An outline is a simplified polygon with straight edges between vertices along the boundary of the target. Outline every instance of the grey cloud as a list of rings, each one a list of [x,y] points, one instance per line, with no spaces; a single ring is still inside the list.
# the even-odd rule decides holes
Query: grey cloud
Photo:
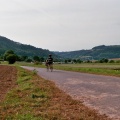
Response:
[[[26,0],[11,0],[11,2],[8,0],[1,0],[0,3],[0,30],[2,35],[2,33],[8,37],[16,40],[19,42],[23,42],[23,41],[27,44],[31,44],[35,46],[52,50],[57,50],[64,51],[83,49],[88,49],[94,47],[95,45],[106,44],[117,44],[119,43],[120,35],[119,30],[120,32],[120,26],[119,28],[120,22],[120,13],[119,15],[120,7],[120,1],[118,0],[50,0],[29,0],[29,2]]]

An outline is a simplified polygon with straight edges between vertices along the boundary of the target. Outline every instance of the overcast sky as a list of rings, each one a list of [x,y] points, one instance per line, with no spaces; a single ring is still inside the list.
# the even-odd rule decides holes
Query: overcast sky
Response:
[[[71,51],[85,49],[90,49],[95,46],[102,45],[120,45],[120,0],[0,0],[0,35],[20,43],[32,45],[39,48],[48,49],[51,51]]]

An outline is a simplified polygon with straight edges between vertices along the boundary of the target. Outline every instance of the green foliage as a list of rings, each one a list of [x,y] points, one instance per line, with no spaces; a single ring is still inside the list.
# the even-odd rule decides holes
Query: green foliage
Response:
[[[42,63],[37,61],[35,61],[34,64],[37,65],[42,65]]]
[[[79,59],[78,58],[76,62],[78,63],[82,63],[83,61]]]
[[[32,59],[29,58],[24,61],[28,62],[32,62]]]
[[[29,57],[25,55],[21,55],[20,57],[19,55],[19,60],[17,61],[26,61],[28,58]]]
[[[37,75],[37,70],[35,69],[31,72],[33,72],[33,75]]]
[[[117,60],[116,63],[120,63],[120,60]]]
[[[33,59],[35,61],[40,61],[40,58],[38,56],[34,56]]]
[[[33,117],[35,116],[29,113],[27,114],[18,114],[15,116],[16,120],[37,120],[37,118]],[[41,117],[39,120],[43,120]]]
[[[100,61],[100,63],[107,63],[109,60],[105,58],[102,58]]]
[[[44,57],[40,57],[40,62],[44,62],[45,60],[45,58]]]
[[[68,62],[65,58],[65,62],[67,65]]]
[[[9,50],[5,52],[4,55],[4,60],[7,60],[9,64],[14,64],[16,61],[18,57],[14,52],[13,50]]]
[[[115,61],[114,60],[110,60],[109,63],[115,63]]]
[[[16,58],[17,58],[15,54],[10,54],[6,57],[6,61],[7,60],[9,64],[14,64],[16,62]]]
[[[102,46],[97,46],[89,50],[80,50],[76,51],[64,52],[55,52],[55,54],[65,59],[69,58],[72,59],[79,59],[87,61],[85,60],[91,60],[96,59],[94,60],[99,60],[103,58],[108,58],[106,59],[115,58],[120,58],[120,51],[119,53],[120,49],[120,45],[116,45],[110,46],[100,45]]]
[[[7,38],[0,36],[0,54],[4,54],[6,52],[4,51],[11,50],[15,51],[15,53],[19,56],[21,56],[21,60],[24,61],[27,59],[25,58],[23,57],[25,56],[31,57],[36,56],[40,56],[45,58],[50,54],[54,54],[48,50],[34,47],[35,46],[20,44],[22,43],[15,42]],[[56,56],[55,54],[54,56]]]
[[[7,57],[10,55],[14,54],[14,51],[12,50],[7,50],[4,54],[4,60],[7,60]]]

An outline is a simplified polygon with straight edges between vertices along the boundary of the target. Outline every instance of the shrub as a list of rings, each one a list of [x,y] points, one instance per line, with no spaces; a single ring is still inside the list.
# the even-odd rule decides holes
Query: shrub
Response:
[[[29,58],[24,61],[28,62],[32,62],[32,59]]]
[[[104,58],[100,60],[100,63],[107,63],[109,60],[105,58]]]
[[[114,63],[115,61],[114,60],[110,60],[109,63]]]
[[[10,64],[14,64],[16,62],[16,58],[17,58],[15,54],[9,54],[6,58],[6,59],[9,63]]]
[[[37,61],[34,61],[34,64],[37,65],[42,65],[42,63]]]
[[[120,60],[117,60],[116,63],[120,63]]]

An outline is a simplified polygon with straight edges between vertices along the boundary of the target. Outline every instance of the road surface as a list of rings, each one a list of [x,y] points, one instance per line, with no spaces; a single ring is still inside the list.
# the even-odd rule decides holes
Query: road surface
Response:
[[[45,79],[49,80],[54,81],[57,86],[75,99],[83,101],[83,103],[91,108],[93,108],[97,110],[101,114],[105,114],[111,118],[112,118],[115,120],[120,120],[120,78],[118,77],[107,76],[101,75],[97,75],[84,73],[72,72],[65,71],[59,70],[55,70],[52,72],[47,72],[47,70],[43,68],[25,67],[26,66],[22,67],[27,69],[32,70],[36,69],[38,71],[38,75],[39,75]]]

